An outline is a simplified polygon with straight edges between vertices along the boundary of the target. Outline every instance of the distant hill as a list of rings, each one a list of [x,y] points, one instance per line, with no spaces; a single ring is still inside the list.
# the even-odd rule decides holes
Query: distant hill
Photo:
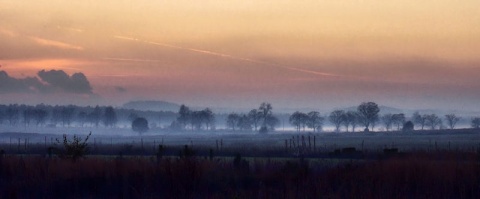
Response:
[[[144,111],[171,111],[176,112],[180,109],[180,105],[174,103],[163,101],[132,101],[123,105],[123,108],[130,109],[132,109]]]

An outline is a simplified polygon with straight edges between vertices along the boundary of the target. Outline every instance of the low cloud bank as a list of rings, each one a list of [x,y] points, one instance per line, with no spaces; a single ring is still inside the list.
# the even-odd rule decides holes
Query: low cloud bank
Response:
[[[86,76],[82,73],[76,73],[70,76],[62,70],[52,70],[48,71],[42,70],[37,73],[38,77],[33,77],[17,78],[9,76],[7,72],[4,71],[0,71],[0,94],[19,93],[41,93],[45,94],[54,93],[66,93],[85,94],[89,94],[93,95],[92,88],[89,81]]]

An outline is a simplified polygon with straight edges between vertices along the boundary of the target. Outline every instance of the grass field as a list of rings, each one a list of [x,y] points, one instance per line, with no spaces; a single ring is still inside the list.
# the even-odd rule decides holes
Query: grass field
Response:
[[[52,145],[47,136],[55,137],[59,135],[8,133],[0,134],[3,141],[0,146],[4,153],[0,157],[0,198],[480,198],[480,133],[475,130],[444,130],[436,131],[353,133],[305,133],[287,132],[259,135],[250,133],[208,132],[131,136],[93,136],[89,141],[89,155],[77,160],[59,157],[54,153],[49,154],[47,148],[53,146],[61,149],[62,145]],[[10,143],[10,136],[16,142]],[[162,144],[162,150],[157,150]]]

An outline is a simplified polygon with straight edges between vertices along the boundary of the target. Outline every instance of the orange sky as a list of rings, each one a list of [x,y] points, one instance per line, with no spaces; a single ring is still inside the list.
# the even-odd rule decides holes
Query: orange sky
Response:
[[[375,0],[266,1],[209,1],[155,1],[151,0],[123,1],[8,1],[0,0],[0,68],[16,79],[33,76],[41,69],[61,69],[70,74],[81,72],[85,74],[93,87],[94,97],[79,97],[71,94],[57,93],[52,97],[36,93],[0,93],[0,99],[5,103],[18,102],[19,98],[27,103],[34,103],[52,101],[56,103],[103,104],[111,103],[119,105],[130,100],[141,99],[165,100],[201,106],[229,106],[254,107],[265,100],[281,107],[312,107],[324,109],[354,105],[367,100],[402,108],[417,108],[478,109],[480,64],[480,1],[474,0],[453,1],[449,0],[422,1],[406,0],[379,1]]]

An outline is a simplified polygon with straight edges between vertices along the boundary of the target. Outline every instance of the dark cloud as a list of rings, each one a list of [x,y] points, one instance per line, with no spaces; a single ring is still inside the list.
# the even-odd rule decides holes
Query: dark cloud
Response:
[[[11,77],[4,71],[0,71],[0,94],[9,93],[18,93],[37,92],[41,92],[45,90],[43,84],[35,77],[19,78],[19,79],[12,77]]]
[[[38,72],[39,79],[35,77],[17,78],[9,76],[6,71],[0,71],[0,94],[13,93],[64,93],[87,94],[93,94],[91,85],[86,77],[83,73],[76,73],[70,76],[61,70],[53,70],[47,71],[43,70]]]
[[[92,94],[92,88],[89,82],[86,77],[83,73],[76,73],[70,76],[61,70],[53,70],[47,71],[43,70],[38,72],[38,76],[47,84],[47,87],[56,91],[62,91],[70,93],[75,93]]]

